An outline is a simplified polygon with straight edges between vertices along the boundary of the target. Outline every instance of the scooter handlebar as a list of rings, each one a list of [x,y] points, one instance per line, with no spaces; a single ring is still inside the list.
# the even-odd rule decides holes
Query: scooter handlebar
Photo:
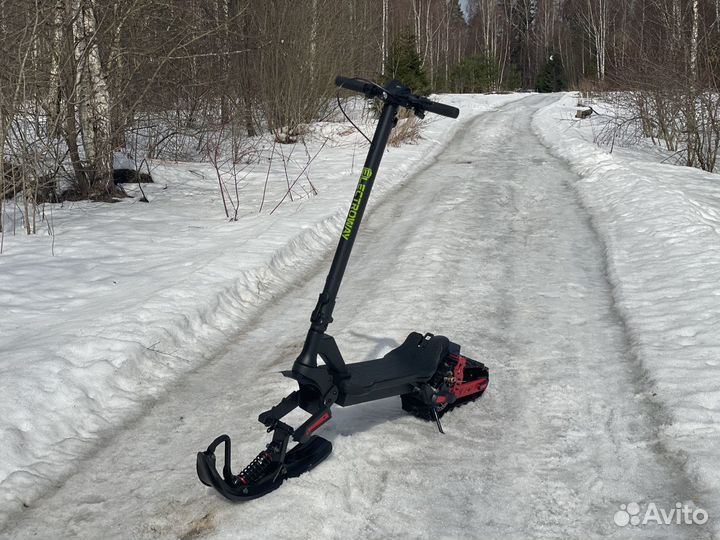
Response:
[[[365,81],[341,76],[336,76],[335,83],[338,87],[367,95],[368,97],[372,97],[381,93],[379,89],[375,85]]]
[[[455,107],[437,102],[424,98],[416,98],[417,101],[421,109],[428,112],[451,118],[457,118],[459,115],[459,109]]]
[[[338,87],[364,94],[369,97],[381,97],[385,96],[384,101],[388,98],[394,99],[400,105],[417,111],[428,112],[452,118],[457,118],[459,114],[459,109],[455,107],[430,100],[426,98],[414,96],[410,93],[408,88],[401,85],[394,80],[385,88],[370,82],[341,76],[336,76],[335,83]]]

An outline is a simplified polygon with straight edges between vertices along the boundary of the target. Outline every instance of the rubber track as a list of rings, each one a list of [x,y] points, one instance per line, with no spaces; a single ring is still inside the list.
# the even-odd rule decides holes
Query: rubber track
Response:
[[[431,412],[431,408],[425,405],[414,397],[409,397],[405,399],[408,401],[412,400],[417,403],[408,404],[408,409],[405,402],[402,409],[417,417],[424,420],[434,422],[435,420]],[[449,406],[438,412],[438,417],[442,418],[444,414],[464,405],[473,402],[483,395],[484,390],[476,394],[471,395],[456,401]]]

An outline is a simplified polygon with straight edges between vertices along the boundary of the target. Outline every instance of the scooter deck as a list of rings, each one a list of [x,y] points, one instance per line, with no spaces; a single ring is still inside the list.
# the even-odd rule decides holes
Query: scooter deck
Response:
[[[336,403],[342,406],[347,406],[406,393],[412,390],[413,386],[426,381],[437,371],[438,367],[447,354],[449,341],[446,337],[412,332],[399,347],[387,353],[383,358],[346,365],[350,375],[339,383],[340,394]]]

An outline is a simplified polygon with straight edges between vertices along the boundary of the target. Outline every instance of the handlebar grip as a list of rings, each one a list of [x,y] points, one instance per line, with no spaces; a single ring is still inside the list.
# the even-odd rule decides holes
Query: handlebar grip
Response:
[[[375,87],[372,84],[355,79],[341,76],[336,76],[335,83],[338,87],[352,91],[365,94],[370,96]]]
[[[423,110],[432,113],[452,118],[457,118],[460,112],[458,108],[452,106],[429,100],[425,98],[419,98],[419,102]]]

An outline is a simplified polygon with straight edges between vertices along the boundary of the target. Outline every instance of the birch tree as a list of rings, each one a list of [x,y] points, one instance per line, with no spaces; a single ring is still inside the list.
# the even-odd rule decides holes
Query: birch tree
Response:
[[[381,51],[381,75],[385,76],[385,67],[387,62],[388,52],[388,4],[389,0],[382,0],[382,28]]]
[[[72,12],[74,21],[76,76],[78,111],[82,133],[83,147],[85,155],[86,169],[89,174],[89,182],[95,188],[110,195],[114,187],[112,173],[112,149],[110,139],[110,99],[107,82],[107,75],[101,62],[95,16],[95,0],[69,0],[72,4]]]
[[[586,30],[592,41],[594,46],[596,64],[597,76],[600,81],[605,80],[606,70],[606,59],[608,36],[608,0],[587,0],[586,6],[582,14]]]
[[[690,70],[693,83],[696,83],[698,78],[698,42],[700,22],[699,4],[699,0],[692,0],[692,11],[693,15],[692,20],[692,27],[690,49]]]

